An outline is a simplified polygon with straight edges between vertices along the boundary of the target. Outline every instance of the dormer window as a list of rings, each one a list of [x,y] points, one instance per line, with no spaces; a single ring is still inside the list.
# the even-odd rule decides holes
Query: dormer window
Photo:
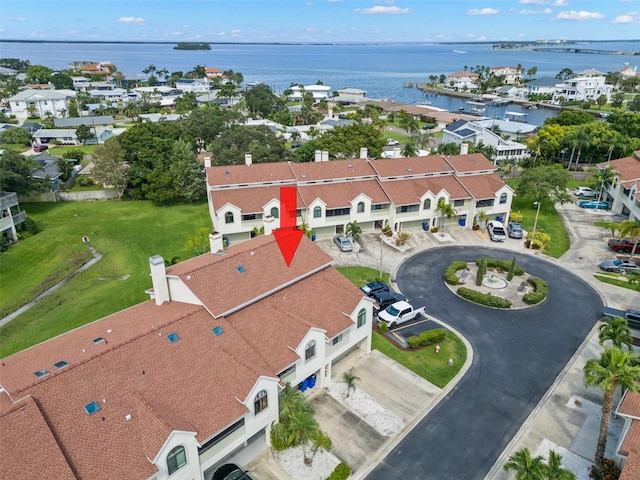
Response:
[[[270,215],[274,218],[279,218],[279,209],[276,207],[272,207],[270,211]]]
[[[234,223],[234,216],[232,212],[226,212],[225,215],[225,223],[228,224]]]
[[[255,415],[262,411],[268,407],[268,395],[266,390],[261,390],[256,396],[254,402],[254,409]]]
[[[310,340],[307,344],[305,350],[305,361],[308,361],[314,358],[316,353],[316,344],[315,340]]]
[[[168,474],[170,475],[174,473],[181,468],[187,464],[186,453],[184,446],[177,446],[169,452],[166,459],[167,467]]]

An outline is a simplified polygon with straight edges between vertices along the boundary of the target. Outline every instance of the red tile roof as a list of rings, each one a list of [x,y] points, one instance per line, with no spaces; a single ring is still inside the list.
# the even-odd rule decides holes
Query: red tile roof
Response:
[[[640,392],[627,391],[624,397],[622,402],[618,408],[619,414],[627,416],[634,417],[640,419]]]
[[[434,174],[452,174],[454,170],[444,156],[436,155],[430,156],[382,159],[371,161],[373,167],[382,179],[390,177],[407,177],[419,175]]]
[[[400,180],[394,180],[382,182],[381,184],[395,205],[407,205],[420,203],[420,199],[428,190],[434,195],[439,195],[442,190],[446,191],[452,199],[462,199],[470,197],[469,193],[464,189],[458,179],[452,176],[445,176]]]
[[[320,184],[299,186],[298,190],[303,199],[305,205],[309,205],[318,198],[325,203],[327,208],[332,208],[349,207],[354,199],[360,195],[363,194],[370,198],[374,204],[387,203],[390,201],[377,180],[362,180],[351,182],[341,182],[326,184]]]
[[[291,167],[298,182],[304,182],[334,179],[346,179],[362,177],[375,177],[376,174],[368,160],[364,159],[350,159],[346,160],[337,160],[322,162],[290,163]]]
[[[475,154],[457,155],[446,156],[447,161],[454,169],[458,173],[466,173],[486,171],[495,172],[496,168],[482,153],[473,153]]]
[[[505,186],[505,182],[496,174],[487,174],[483,175],[468,175],[457,177],[459,181],[471,195],[474,199],[486,199],[495,198],[497,192]]]
[[[629,188],[635,182],[640,181],[640,151],[634,153],[634,156],[625,157],[607,162],[598,163],[598,167],[603,168],[609,166],[617,172],[619,180],[625,188]]]
[[[244,164],[240,165],[214,166],[206,169],[207,179],[208,184],[217,186],[226,185],[237,185],[257,183],[276,182],[288,181],[293,182],[295,177],[288,162],[278,162],[276,163],[257,163],[249,165]]]
[[[261,186],[263,187],[223,189],[210,191],[211,198],[214,206],[217,212],[227,204],[231,204],[239,208],[243,214],[258,213],[262,213],[266,204],[275,199],[279,202],[280,196],[280,186]],[[297,202],[298,208],[304,206],[302,197],[298,193]]]

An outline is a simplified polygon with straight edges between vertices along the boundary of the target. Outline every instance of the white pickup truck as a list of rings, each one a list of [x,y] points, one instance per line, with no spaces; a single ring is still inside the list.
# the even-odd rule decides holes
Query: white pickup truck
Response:
[[[390,328],[414,319],[425,314],[425,306],[415,309],[412,305],[405,301],[398,301],[382,311],[378,313],[378,319],[387,323],[388,327]]]

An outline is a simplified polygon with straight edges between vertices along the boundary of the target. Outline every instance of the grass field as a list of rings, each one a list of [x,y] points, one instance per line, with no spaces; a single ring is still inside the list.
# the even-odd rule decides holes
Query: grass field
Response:
[[[40,293],[59,281],[91,258],[87,245],[82,242],[82,236],[88,236],[93,247],[104,256],[101,260],[41,302],[0,329],[0,358],[148,299],[144,291],[150,287],[148,257],[158,254],[169,260],[177,256],[183,260],[194,256],[195,252],[187,246],[187,239],[200,227],[210,227],[207,205],[204,201],[194,205],[180,204],[164,207],[145,202],[108,202],[37,204],[23,204],[23,208],[43,231],[22,241],[0,256],[2,295],[0,299],[0,318],[32,300]]]
[[[74,145],[72,146],[51,146],[48,152],[52,155],[60,156],[70,150],[80,150],[89,155],[93,153],[97,145],[85,145],[87,146],[79,145]]]
[[[436,355],[433,346],[413,351],[404,351],[398,348],[381,335],[374,331],[372,339],[372,348],[378,350],[438,387],[443,388],[456,375],[466,360],[466,348],[462,340],[452,333],[448,333],[445,341],[440,343],[441,351]],[[339,267],[339,271],[358,287],[368,282],[379,278],[379,271],[364,267]],[[388,282],[389,274],[383,271],[383,280]],[[454,365],[449,367],[448,362],[450,358],[454,359]]]

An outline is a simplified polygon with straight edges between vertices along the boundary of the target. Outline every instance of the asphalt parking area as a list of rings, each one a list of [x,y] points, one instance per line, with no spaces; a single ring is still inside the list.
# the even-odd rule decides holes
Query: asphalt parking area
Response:
[[[429,314],[449,324],[467,338],[474,350],[473,362],[469,370],[444,401],[438,404],[366,478],[374,480],[387,480],[413,478],[430,479],[483,479],[506,446],[585,338],[597,320],[602,304],[599,295],[581,278],[549,261],[525,254],[516,253],[517,262],[529,273],[545,279],[551,288],[546,301],[534,307],[515,311],[490,309],[458,299],[444,284],[442,277],[444,269],[454,260],[472,261],[483,255],[511,260],[515,252],[497,248],[453,246],[429,249],[410,257],[399,269],[397,277],[399,289],[417,305],[426,305]]]
[[[409,337],[418,335],[425,331],[432,330],[438,328],[446,328],[442,325],[425,317],[421,318],[401,325],[389,330],[397,335],[399,335],[405,339]]]

